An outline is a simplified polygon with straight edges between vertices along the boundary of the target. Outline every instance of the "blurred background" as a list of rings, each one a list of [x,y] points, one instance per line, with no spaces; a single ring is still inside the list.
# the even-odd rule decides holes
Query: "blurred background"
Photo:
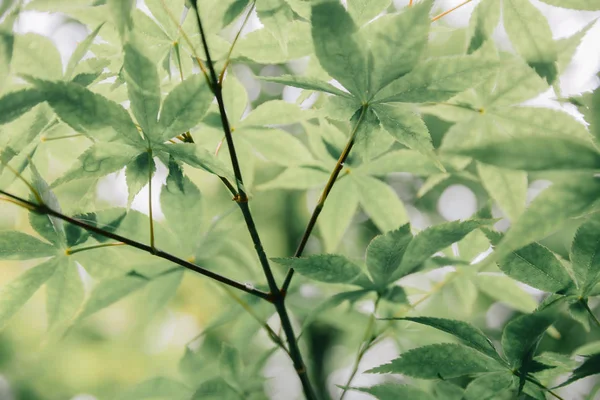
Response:
[[[197,338],[219,313],[232,307],[232,300],[211,283],[192,274],[186,274],[181,285],[166,307],[150,312],[147,303],[152,287],[137,293],[104,310],[59,338],[47,338],[44,293],[41,289],[0,334],[0,400],[112,400],[126,388],[155,376],[179,378],[182,358],[187,349],[198,344]],[[411,174],[395,173],[386,177],[404,203],[413,227],[422,229],[434,223],[470,217],[482,205],[485,196],[480,187],[457,178],[436,187],[423,197],[416,196],[424,182]],[[270,257],[292,254],[319,193],[319,189],[306,191],[255,191],[251,204]],[[203,227],[210,226],[218,215],[233,231],[228,229],[232,258],[216,256],[209,261],[216,267],[225,268],[239,260],[252,260],[251,246],[236,210],[218,180],[201,171],[186,170],[206,197]],[[512,307],[465,287],[454,287],[430,298],[424,305],[432,316],[437,312],[448,317],[448,302],[459,302],[455,317],[474,316],[491,330],[499,330],[514,311]],[[46,36],[57,48],[65,66],[76,45],[90,33],[86,26],[63,14],[25,10],[14,24],[14,32],[20,34],[31,32]],[[232,71],[247,90],[251,108],[267,100],[277,98],[294,103],[301,94],[299,89],[260,81],[256,75],[276,76],[286,71],[301,72],[307,67],[307,60],[300,59],[283,65],[233,64]],[[600,84],[596,73],[600,70],[600,22],[589,29],[566,72],[560,77],[560,89],[564,97],[592,90]],[[334,341],[335,323],[314,327],[310,340],[325,349],[327,343],[336,343],[328,355],[333,360],[326,384],[334,394],[335,384],[344,382],[349,374],[362,329],[352,337]],[[300,396],[300,389],[286,355],[278,351],[265,363],[262,372],[272,399],[294,399]],[[555,39],[571,36],[599,17],[600,12],[579,12],[552,7],[535,0],[531,0],[549,19]],[[361,259],[367,242],[379,232],[365,214],[358,212],[345,234],[339,252]],[[95,194],[104,205],[125,206],[128,199],[124,173],[120,172],[103,179]],[[557,329],[565,333],[565,339],[553,341],[551,350],[572,349],[584,343],[600,339],[599,334],[587,333],[571,322],[565,321]],[[4,202],[0,207],[0,229],[15,229],[31,233],[26,212]],[[400,349],[394,341],[383,341],[368,353],[358,369],[365,370],[395,357]],[[470,14],[478,2],[474,1],[442,19],[439,26],[461,29],[467,26]],[[425,293],[444,279],[444,269],[438,269],[423,277],[407,280],[406,284]],[[0,265],[0,286],[13,279],[33,263],[2,261]],[[544,241],[556,252],[566,255],[576,225]],[[575,107],[554,101],[554,91],[549,91],[528,103],[545,107],[560,108],[581,119]],[[595,379],[583,379],[562,392],[566,399],[578,399],[594,385]],[[253,320],[243,314],[229,332],[243,342],[245,332],[252,331]],[[274,176],[273,170],[257,161],[254,181],[265,182]],[[319,297],[319,289],[306,283],[299,291],[309,306]],[[534,177],[529,182],[528,201],[551,183]],[[132,209],[148,213],[148,192],[144,188],[133,202]],[[500,25],[494,34],[500,49],[511,50],[506,34]],[[463,0],[437,0],[435,7],[441,11],[457,6]],[[257,15],[252,15],[241,36],[262,27]],[[443,134],[444,122],[431,117],[428,122],[433,134]],[[153,180],[156,188],[165,183],[167,172],[161,165]],[[51,164],[47,179],[52,180],[69,165]],[[159,192],[155,191],[152,198],[156,218],[161,220]],[[358,375],[355,385],[370,384],[377,377]],[[61,142],[47,142],[48,153],[61,152]],[[253,345],[265,347],[266,338],[257,333],[252,340]],[[321,246],[314,237],[309,244],[309,252],[320,252]],[[366,314],[373,304],[357,303],[358,314]],[[345,316],[345,323],[364,323],[360,316]],[[393,0],[393,7],[400,10],[408,4],[408,0]],[[222,35],[230,39],[240,24],[234,24]],[[370,397],[350,392],[345,399],[353,400]],[[151,15],[143,0],[137,0],[137,8]],[[533,300],[542,294],[522,285]],[[301,104],[308,108],[315,99],[314,94]],[[47,0],[49,9],[61,0]],[[504,230],[509,225],[504,219],[498,226]],[[431,332],[431,342],[439,337]],[[85,142],[72,144],[84,148]]]

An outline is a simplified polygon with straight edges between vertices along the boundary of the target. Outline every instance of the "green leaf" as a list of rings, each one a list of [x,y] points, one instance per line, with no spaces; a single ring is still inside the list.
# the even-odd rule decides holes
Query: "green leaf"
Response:
[[[580,226],[575,235],[571,248],[570,257],[572,268],[581,296],[586,297],[594,286],[600,281],[600,217],[595,214]]]
[[[549,83],[553,83],[557,77],[557,63],[558,56],[555,42],[552,38],[552,33],[548,21],[544,16],[534,5],[527,1],[505,0],[503,3],[503,16],[504,26],[514,48],[540,76],[546,79]]]
[[[432,255],[439,251],[444,249],[454,243],[459,241],[472,231],[491,222],[487,220],[468,220],[463,222],[459,221],[449,222],[430,227],[418,233],[408,246],[403,258],[400,266],[395,275],[396,279],[411,273]]]
[[[353,182],[349,179],[344,179],[336,182],[328,196],[323,209],[318,219],[317,224],[323,244],[324,251],[329,252],[333,252],[337,249],[357,210],[359,202],[359,195],[355,189]],[[326,175],[321,182],[322,183],[328,179]]]
[[[71,258],[62,257],[57,259],[58,264],[56,270],[50,279],[48,280],[46,294],[47,299],[46,306],[48,317],[48,322],[50,327],[65,323],[75,316],[81,305],[84,299],[85,293],[83,283],[76,264]]]
[[[468,89],[476,87],[483,82],[495,76],[499,63],[496,61],[476,56],[455,56],[453,57],[444,57],[431,59],[417,65],[411,72],[392,82],[375,95],[374,102],[378,103],[399,102],[419,103],[428,102],[439,102],[447,100],[455,95]]]
[[[548,4],[559,7],[572,9],[581,10],[593,11],[600,10],[600,0],[539,0]]]
[[[292,9],[285,0],[263,0],[256,3],[256,11],[260,20],[269,31],[279,40],[281,48],[285,53],[287,50],[287,32],[290,24],[294,18],[294,14]]]
[[[494,0],[483,0],[478,3],[473,12],[469,21],[469,32],[472,32],[467,53],[472,53],[480,48],[484,42],[490,39],[500,20],[502,2]]]
[[[280,100],[273,100],[263,103],[249,113],[235,128],[240,129],[243,127],[274,125],[287,125],[296,123],[300,121],[312,118],[314,116],[309,110],[303,110],[295,104]]]
[[[545,190],[532,201],[528,208],[509,230],[496,248],[494,253],[483,262],[489,262],[496,261],[511,253],[511,252],[543,238],[559,229],[562,224],[571,218],[579,217],[588,210],[600,195],[600,181],[594,178],[584,178],[578,177],[565,182],[555,184]]]
[[[115,141],[132,145],[139,145],[141,138],[127,111],[118,104],[102,96],[92,92],[78,84],[69,82],[53,82],[37,80],[32,80],[36,87],[43,93],[46,100],[59,117],[67,124],[76,131],[87,134],[100,141],[111,142]]]
[[[358,155],[365,162],[384,153],[393,145],[394,141],[393,137],[386,132],[382,127],[379,119],[372,108],[367,108],[364,112],[356,131],[354,145],[352,152],[347,161],[351,164],[354,157]],[[353,124],[357,124],[361,114],[361,109],[357,109],[350,119]],[[337,153],[337,150],[332,152],[332,156]]]
[[[292,168],[287,168],[279,175],[272,180],[258,186],[257,187],[258,190],[284,189],[291,189],[302,190],[317,187],[325,184],[329,176],[328,173],[318,169],[297,167],[290,167]],[[335,191],[336,184],[333,190]]]
[[[158,275],[148,282],[145,288],[145,294],[139,307],[137,315],[139,325],[144,325],[151,321],[168,303],[175,295],[181,283],[184,273],[184,268],[178,268]]]
[[[398,358],[388,363],[367,371],[371,373],[395,373],[423,379],[449,379],[473,374],[486,373],[503,370],[503,366],[496,361],[469,347],[458,344],[435,344],[417,348],[404,353]]]
[[[197,125],[202,119],[206,113],[213,99],[213,94],[202,75],[196,74],[188,78],[176,86],[167,96],[164,101],[160,116],[158,132],[152,136],[153,140],[159,143],[188,131]]]
[[[495,359],[501,362],[501,359],[489,338],[479,329],[466,322],[462,321],[441,318],[423,317],[406,317],[402,318],[390,318],[393,320],[405,320],[429,326],[447,333],[451,334],[464,342],[464,344],[474,349],[487,356]]]
[[[127,37],[127,33],[131,30],[133,23],[131,16],[132,11],[135,1],[133,0],[107,0],[111,18],[118,31],[121,38],[123,39]]]
[[[69,60],[65,73],[65,79],[70,79],[77,66],[82,60],[88,51],[94,40],[98,34],[104,23],[101,23],[83,40],[79,43],[73,52]]]
[[[0,259],[9,260],[24,260],[36,258],[47,257],[55,254],[55,249],[53,246],[34,237],[18,231],[2,231],[0,234]]]
[[[531,295],[518,286],[514,280],[504,275],[491,275],[479,274],[475,276],[474,281],[480,291],[491,297],[493,299],[501,302],[509,306],[514,309],[524,313],[530,313],[537,307],[537,303]]]
[[[308,90],[314,90],[328,93],[339,96],[350,98],[350,94],[337,88],[330,84],[322,81],[316,78],[301,76],[284,75],[277,77],[257,77],[268,82],[273,82]]]
[[[151,153],[149,152],[145,152],[140,154],[134,159],[127,164],[125,172],[127,187],[128,185],[128,204],[131,204],[134,198],[139,192],[150,180],[156,170],[156,166]]]
[[[375,112],[380,120],[383,128],[399,142],[414,150],[418,151],[427,156],[433,158],[433,146],[430,134],[427,127],[421,117],[408,108],[401,105],[394,106],[381,104],[374,107]],[[443,170],[441,163],[439,169]]]
[[[30,75],[42,79],[57,80],[62,78],[62,64],[59,52],[52,41],[47,37],[32,33],[28,33],[23,35],[16,35],[14,41],[13,57],[11,64],[11,70],[21,75]]]
[[[351,387],[350,389],[370,394],[379,400],[395,400],[399,399],[422,400],[434,400],[434,398],[429,394],[421,390],[410,386],[388,383],[370,387]]]
[[[353,170],[356,173],[378,176],[384,176],[390,173],[399,172],[406,172],[421,176],[428,176],[434,174],[439,173],[439,169],[429,157],[427,157],[416,151],[403,149],[391,151],[376,159],[363,164]]]
[[[124,45],[124,73],[129,98],[131,102],[131,108],[135,117],[143,132],[149,137],[153,137],[156,130],[156,124],[161,100],[159,78],[156,69],[156,64],[149,59],[131,44]]]
[[[199,227],[201,222],[203,213],[201,192],[197,187],[189,178],[183,177],[181,188],[170,174],[166,182],[161,191],[160,197],[161,209],[171,230],[173,230],[177,236],[178,240],[190,249],[198,243],[200,231]]]
[[[228,178],[233,182],[236,182],[229,167],[224,164],[211,153],[197,145],[180,143],[178,144],[171,144],[157,147],[157,149],[163,150],[172,155],[176,159],[193,167],[203,169],[211,173]]]
[[[521,136],[519,137],[511,137],[499,140],[488,141],[474,147],[453,149],[446,152],[458,155],[468,156],[484,163],[510,169],[532,171],[557,170],[594,170],[600,168],[600,153],[591,145],[580,140],[566,137]]]
[[[357,25],[362,26],[380,14],[390,6],[391,0],[350,0],[347,2],[348,12]]]
[[[309,151],[300,140],[290,133],[284,130],[263,128],[259,129],[246,128],[239,133],[242,138],[253,146],[252,147],[263,157],[269,161],[286,166],[296,166],[314,164],[315,162]]]
[[[14,120],[30,110],[41,102],[45,101],[44,95],[39,91],[35,89],[24,89],[17,91],[8,93],[0,98],[0,109],[2,109],[2,113],[0,115],[0,124],[5,124]]]
[[[67,172],[52,183],[52,187],[56,187],[62,184],[78,179],[98,178],[120,170],[126,166],[130,161],[140,153],[139,149],[123,144],[116,146],[113,144],[100,142],[93,145],[78,157],[78,159]]]
[[[0,287],[0,330],[4,327],[9,319],[25,304],[38,289],[43,284],[53,275],[58,266],[58,262],[55,257],[41,264],[28,270],[12,281]]]
[[[369,243],[366,253],[366,263],[369,271],[375,283],[379,287],[384,287],[389,283],[394,272],[399,266],[405,251],[409,243],[413,238],[409,224],[406,224],[397,229],[376,237]]]
[[[189,400],[193,392],[193,391],[182,383],[165,377],[156,377],[140,383],[117,397],[116,400],[159,400],[167,399],[172,400]]]
[[[504,169],[484,164],[478,163],[477,168],[482,184],[490,196],[500,207],[504,211],[511,221],[515,221],[524,211],[526,206],[527,188],[527,174],[524,172]]]
[[[596,353],[598,354],[593,354],[586,358],[584,362],[572,372],[571,376],[564,382],[557,387],[561,387],[566,386],[580,379],[593,375],[600,374],[600,353]]]
[[[39,234],[52,243],[59,246],[66,242],[64,227],[65,223],[62,219],[52,216],[30,212],[29,217],[31,225]],[[60,212],[62,211],[56,195],[50,189],[48,185],[41,176],[33,163],[30,163],[29,166],[32,173],[32,186],[37,192],[43,204],[55,211]],[[39,199],[35,198],[36,202]]]
[[[134,275],[129,275],[121,277],[100,281],[93,289],[81,312],[78,316],[79,321],[115,303],[125,297],[138,290],[148,283],[147,279]]]
[[[238,393],[223,377],[215,377],[204,382],[197,388],[192,397],[191,400],[236,400],[240,398]]]
[[[14,36],[11,30],[4,30],[0,25],[0,92],[2,92],[5,86],[8,77],[10,73],[10,65],[12,60],[14,44]]]
[[[308,257],[296,258],[277,258],[271,259],[277,263],[292,268],[297,272],[311,279],[327,283],[355,283],[360,280],[366,278],[360,267],[350,261],[343,256],[334,254],[325,254],[321,255],[313,255]]]
[[[355,96],[363,100],[368,98],[367,56],[365,52],[365,45],[358,40],[359,36],[355,34],[358,29],[354,22],[341,3],[336,1],[313,4],[311,22],[313,43],[315,50],[315,54],[324,70],[332,77],[338,81]]]
[[[477,378],[470,382],[465,391],[465,400],[487,400],[506,399],[506,400],[514,398],[517,387],[514,377],[508,370],[504,372],[490,373]]]
[[[350,176],[356,188],[361,206],[363,209],[380,231],[384,232],[398,228],[408,222],[408,217],[403,204],[394,190],[388,185],[377,179],[367,176],[356,174],[351,174]]]
[[[520,368],[526,360],[532,358],[536,348],[542,336],[545,332],[556,319],[556,314],[554,308],[550,308],[543,311],[538,311],[518,317],[508,323],[504,329],[501,341],[504,353],[513,368]]]
[[[370,44],[370,52],[372,56],[372,63],[370,75],[371,93],[376,93],[388,84],[413,69],[421,56],[427,43],[430,24],[429,14],[433,2],[429,0],[416,4],[412,7],[406,8],[402,13],[384,15],[368,25],[361,32]],[[358,9],[357,5],[363,5],[363,9],[369,6],[368,10],[374,10],[370,6],[375,1],[355,0],[348,2],[350,13],[357,22],[360,21],[354,16],[353,7]],[[389,4],[389,1],[376,0],[375,3]],[[367,11],[362,14],[372,15]],[[402,53],[402,57],[397,56]]]
[[[536,288],[549,292],[555,293],[562,292],[574,284],[566,270],[552,252],[543,246],[536,243],[533,243],[512,253],[498,262],[499,267],[509,276]]]

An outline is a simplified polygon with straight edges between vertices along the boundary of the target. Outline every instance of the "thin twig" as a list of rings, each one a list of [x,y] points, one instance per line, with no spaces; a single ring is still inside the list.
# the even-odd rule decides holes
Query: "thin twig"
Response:
[[[86,136],[83,134],[75,134],[71,135],[67,135],[52,137],[41,136],[40,139],[41,142],[45,142],[57,140],[74,138],[79,137]]]
[[[157,257],[170,261],[176,264],[210,278],[216,281],[269,301],[272,302],[271,295],[255,288],[251,285],[241,283],[211,271],[171,254],[123,236],[116,234],[86,223],[74,218],[70,217],[50,208],[44,204],[37,204],[10,193],[0,190],[0,194],[15,200],[25,207],[37,213],[55,217],[86,230],[123,243],[151,254]]]
[[[225,73],[230,62],[231,56],[233,52],[235,46],[243,30],[247,23],[256,5],[254,0],[251,6],[246,15],[246,16],[231,45],[228,53],[226,57],[224,65],[221,72],[219,76],[219,84],[222,84],[224,77]]]
[[[152,161],[152,151],[150,148],[148,151],[149,162],[148,173],[149,177],[148,186],[148,198],[149,216],[150,238],[150,246],[155,249],[155,244],[154,223],[153,218],[152,195],[152,169],[151,165]]]
[[[364,105],[361,110],[358,120],[351,133],[350,137],[335,166],[320,196],[295,253],[293,257],[300,257],[304,250],[310,236],[316,224],[318,218],[324,206],[326,200],[336,181],[353,146],[360,125],[366,113],[368,106]],[[281,291],[285,295],[287,292],[294,273],[294,269],[289,269],[282,286]]]
[[[69,248],[65,250],[66,255],[70,255],[85,251],[101,248],[109,247],[122,246],[126,245],[127,244],[122,242],[119,242],[115,243],[106,243],[95,245],[77,248],[73,249]]]
[[[463,6],[471,2],[473,0],[467,0],[462,3],[436,16],[431,19],[432,22],[436,21],[447,15]]]

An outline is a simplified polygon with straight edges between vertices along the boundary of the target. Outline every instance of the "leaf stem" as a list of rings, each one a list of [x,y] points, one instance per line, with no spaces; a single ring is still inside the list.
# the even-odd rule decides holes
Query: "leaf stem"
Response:
[[[122,242],[118,242],[116,243],[106,243],[95,245],[77,248],[73,249],[69,248],[65,251],[67,255],[72,255],[80,252],[101,248],[108,247],[123,246],[127,244]]]
[[[228,147],[237,187],[237,195],[235,199],[242,212],[247,228],[252,240],[264,274],[267,280],[270,291],[269,298],[273,303],[281,321],[281,325],[288,343],[289,354],[302,385],[306,400],[316,400],[317,397],[311,384],[285,304],[285,298],[277,285],[248,204],[248,197],[245,190],[242,175],[233,140],[232,133],[227,116],[224,103],[221,84],[215,70],[209,50],[206,36],[200,16],[197,0],[191,2],[194,7],[203,47],[204,49],[211,80],[210,82],[218,105],[223,129]]]
[[[359,117],[352,131],[347,143],[338,160],[323,190],[315,207],[302,237],[295,253],[293,257],[300,257],[304,250],[310,236],[316,224],[318,218],[324,206],[325,202],[337,179],[352,148],[354,144],[359,127],[365,115],[369,105],[364,105],[361,109]],[[281,291],[285,297],[294,274],[294,269],[289,269],[284,281]]]
[[[471,2],[473,0],[466,0],[466,1],[436,16],[431,19],[432,22],[436,21],[447,15],[465,5]]]
[[[53,137],[49,137],[41,136],[40,139],[41,142],[45,142],[63,139],[67,139],[85,136],[84,134],[75,134],[71,135],[66,135]]]
[[[171,254],[149,246],[131,239],[105,230],[65,215],[48,207],[44,204],[37,204],[7,192],[0,189],[0,194],[15,200],[23,206],[37,213],[52,216],[89,231],[120,242],[176,264],[210,278],[218,282],[243,291],[268,301],[272,302],[271,295],[255,288],[250,285],[241,283],[211,271]]]
[[[243,22],[234,39],[231,45],[221,72],[219,76],[219,84],[222,84],[226,70],[229,65],[232,53],[237,42],[253,11],[256,5],[256,1],[253,1],[251,6],[248,11]]]
[[[150,245],[154,250],[155,246],[154,222],[153,219],[152,196],[152,177],[153,173],[152,168],[152,150],[148,149],[149,164],[148,171],[149,176],[148,187],[148,198],[149,216],[150,238]]]
[[[546,391],[557,399],[560,400],[564,400],[561,396],[554,392],[550,389],[542,384],[532,377],[528,375],[526,378],[526,380],[534,384],[543,390]]]
[[[352,371],[344,387],[341,395],[339,400],[343,400],[352,382],[358,371],[359,365],[367,351],[370,349],[375,342],[377,338],[377,336],[372,335],[372,332],[376,318],[376,314],[379,303],[381,299],[381,295],[378,295],[375,304],[373,312],[369,319],[363,338],[361,345],[358,351],[357,356],[354,363]]]

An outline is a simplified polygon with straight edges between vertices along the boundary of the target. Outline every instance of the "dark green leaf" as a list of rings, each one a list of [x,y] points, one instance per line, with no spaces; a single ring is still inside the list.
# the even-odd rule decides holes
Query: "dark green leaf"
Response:
[[[399,266],[407,246],[413,237],[410,231],[410,225],[407,224],[395,230],[376,237],[372,240],[367,248],[366,255],[366,263],[369,271],[376,285],[383,287],[390,283],[390,279],[395,271]]]
[[[0,109],[3,111],[0,114],[0,124],[5,124],[10,122],[19,117],[23,114],[29,111],[38,104],[44,101],[46,96],[37,89],[22,89],[22,90],[11,92],[6,94],[0,98]]]
[[[469,31],[472,32],[467,53],[472,53],[480,48],[486,40],[490,39],[495,29],[498,25],[500,20],[501,8],[502,3],[496,0],[482,0],[477,5],[474,10],[469,22]]]
[[[578,285],[580,294],[586,298],[590,291],[600,279],[600,216],[594,215],[580,226],[574,238],[572,245],[570,258],[574,275]]]
[[[131,204],[134,198],[139,192],[150,180],[156,170],[156,166],[151,153],[145,152],[140,154],[127,165],[125,171],[126,181],[128,188],[128,204]]]
[[[593,375],[600,374],[600,353],[596,353],[598,354],[593,354],[586,358],[584,362],[580,366],[575,369],[570,377],[563,383],[559,387],[566,386],[580,379]]]
[[[465,391],[465,400],[508,400],[514,398],[517,387],[517,382],[515,382],[515,377],[508,371],[503,372],[498,372],[484,375],[470,382]]]
[[[331,254],[325,254],[321,255],[313,255],[308,257],[296,258],[274,258],[273,261],[285,266],[295,269],[299,273],[309,278],[319,281],[329,283],[355,283],[366,278],[360,267],[350,261],[341,255]]]
[[[46,306],[48,317],[48,323],[50,327],[67,323],[73,318],[79,309],[85,297],[85,293],[83,283],[77,265],[72,258],[64,257],[57,257],[57,267],[54,273],[47,283],[46,298]]]

